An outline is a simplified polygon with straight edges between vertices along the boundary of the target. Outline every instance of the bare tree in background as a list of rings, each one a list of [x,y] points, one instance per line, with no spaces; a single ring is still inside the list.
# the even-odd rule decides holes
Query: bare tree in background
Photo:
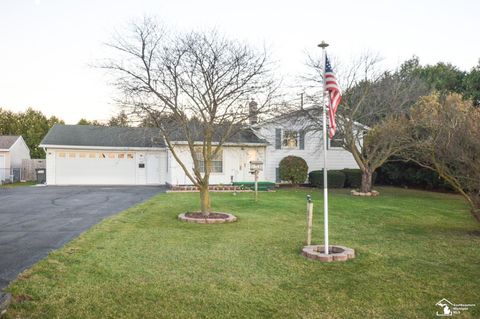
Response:
[[[131,126],[131,124],[128,116],[125,110],[121,110],[118,114],[113,116],[108,120],[107,125],[109,126],[126,127]]]
[[[422,97],[414,107],[408,121],[408,128],[403,135],[399,135],[398,139],[410,148],[404,150],[401,155],[404,158],[436,172],[464,197],[469,204],[473,216],[480,222],[480,109],[474,107],[471,101],[465,100],[458,94],[452,94],[442,99],[438,93],[434,93],[428,96]]]
[[[149,121],[159,128],[170,151],[189,179],[200,190],[201,208],[203,214],[208,215],[211,210],[209,191],[209,180],[212,169],[212,160],[230,138],[245,126],[250,118],[269,112],[276,89],[266,52],[255,50],[240,42],[228,39],[215,32],[206,33],[196,32],[181,34],[172,34],[162,29],[156,21],[146,18],[140,23],[134,23],[130,33],[116,36],[114,41],[108,45],[121,56],[107,63],[104,67],[115,72],[116,78],[116,85],[124,94],[123,104],[138,116],[147,116]],[[180,157],[178,152],[180,147],[186,147],[191,155],[193,167],[187,167]],[[256,98],[257,107],[249,112],[248,103],[249,98]],[[179,140],[184,142],[183,146],[176,144]]]
[[[395,136],[402,133],[404,128],[397,120],[398,116],[407,112],[417,99],[426,92],[424,84],[414,77],[399,71],[395,72],[380,72],[378,67],[379,59],[376,55],[365,54],[351,64],[351,66],[337,72],[337,77],[343,90],[343,98],[337,112],[337,132],[334,138],[336,143],[351,153],[362,172],[361,192],[370,192],[373,186],[372,179],[374,171],[392,157],[402,151],[405,146],[398,142]],[[323,79],[322,60],[310,58],[308,64],[311,72],[306,79],[313,82],[321,89],[323,85]],[[309,129],[319,129],[321,125],[321,114],[319,110],[315,111],[309,110],[308,113],[315,127]],[[309,98],[319,105],[322,95],[321,90]]]

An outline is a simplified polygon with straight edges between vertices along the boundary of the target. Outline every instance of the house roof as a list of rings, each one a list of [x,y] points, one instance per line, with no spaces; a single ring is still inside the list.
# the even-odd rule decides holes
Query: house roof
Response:
[[[317,126],[322,123],[322,110],[320,105],[314,104],[310,104],[312,105],[307,105],[302,108],[298,109],[294,109],[286,110],[284,113],[278,114],[270,118],[258,123],[252,125],[252,129],[257,129],[261,127],[266,124],[277,123],[281,123],[285,121],[291,122],[292,120],[303,124],[308,127],[312,125],[304,120],[308,116],[316,118],[315,122]],[[359,127],[363,129],[370,129],[367,125],[354,121],[355,126]]]
[[[142,148],[157,147],[166,147],[158,129],[150,128],[126,127],[110,127],[86,125],[65,125],[55,124],[39,144],[43,146],[49,145],[76,146],[94,146],[117,147],[138,147]]]
[[[50,146],[54,145],[61,146],[84,146],[107,147],[136,147],[140,148],[161,147],[166,146],[159,129],[155,128],[123,127],[113,127],[82,125],[65,125],[55,124],[49,131],[40,144],[42,146]],[[251,129],[244,129],[236,132],[226,143],[254,143],[265,144],[266,140],[260,139]],[[187,141],[178,129],[171,137],[173,141]],[[196,140],[201,141],[202,139],[201,134],[196,134]]]
[[[21,137],[19,136],[12,136],[8,135],[10,136],[0,136],[0,149],[10,149],[13,144]]]

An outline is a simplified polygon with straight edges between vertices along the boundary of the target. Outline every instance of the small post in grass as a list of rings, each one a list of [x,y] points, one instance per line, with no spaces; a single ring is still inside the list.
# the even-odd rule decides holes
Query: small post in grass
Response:
[[[313,218],[313,203],[311,197],[311,195],[307,195],[307,235],[306,244],[307,246],[311,245],[312,230]]]
[[[257,203],[258,199],[258,171],[255,171],[255,200]]]

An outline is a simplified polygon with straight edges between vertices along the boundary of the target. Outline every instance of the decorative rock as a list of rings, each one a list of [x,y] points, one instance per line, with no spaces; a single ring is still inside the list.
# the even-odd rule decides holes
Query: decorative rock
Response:
[[[5,293],[0,291],[0,315],[3,315],[6,311],[11,302],[12,297],[10,293]]]
[[[185,222],[203,224],[212,224],[229,223],[237,221],[237,217],[232,214],[226,213],[220,213],[228,216],[225,218],[195,218],[187,216],[186,217],[186,213],[183,213],[178,216],[178,219]]]
[[[353,249],[344,246],[334,245],[329,245],[329,254],[324,254],[324,245],[312,245],[308,246],[304,246],[301,254],[307,258],[321,261],[321,262],[344,261],[355,258],[355,253]]]

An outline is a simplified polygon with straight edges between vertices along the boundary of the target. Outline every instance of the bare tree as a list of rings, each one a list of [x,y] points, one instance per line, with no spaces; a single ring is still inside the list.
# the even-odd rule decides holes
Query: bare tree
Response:
[[[414,77],[398,71],[394,72],[379,72],[378,67],[379,58],[371,54],[364,54],[350,66],[336,73],[343,91],[343,98],[337,112],[337,125],[338,129],[335,138],[336,142],[352,154],[362,173],[361,192],[368,192],[372,190],[372,178],[374,171],[405,147],[396,140],[395,136],[403,131],[403,127],[398,125],[397,117],[407,112],[417,99],[427,91],[421,81]],[[312,73],[306,77],[321,87],[323,80],[322,62],[317,59],[310,58],[308,64]],[[315,129],[321,127],[319,112],[308,111]],[[317,92],[311,99],[316,103],[320,103],[321,93]]]
[[[471,208],[472,214],[479,222],[480,220],[480,109],[474,107],[471,101],[467,101],[457,94],[452,94],[442,99],[438,93],[434,93],[428,96],[422,97],[413,108],[408,123],[408,128],[403,135],[397,136],[401,143],[410,146],[400,154],[404,159],[412,161],[422,166],[435,171],[466,199]]]
[[[150,122],[159,128],[170,151],[189,179],[200,190],[201,210],[203,214],[208,215],[211,209],[209,190],[209,180],[212,169],[212,160],[230,138],[239,131],[250,118],[260,116],[271,108],[271,100],[275,93],[276,89],[266,51],[257,51],[240,42],[227,39],[214,31],[208,33],[196,32],[172,34],[161,28],[157,22],[146,17],[141,23],[133,23],[131,32],[126,35],[117,35],[110,45],[121,56],[103,66],[115,72],[117,86],[124,94],[123,105],[127,107],[140,116],[148,116]],[[188,167],[178,154],[182,148],[188,148],[194,167]],[[258,103],[254,110],[248,108],[249,98],[255,98]]]

